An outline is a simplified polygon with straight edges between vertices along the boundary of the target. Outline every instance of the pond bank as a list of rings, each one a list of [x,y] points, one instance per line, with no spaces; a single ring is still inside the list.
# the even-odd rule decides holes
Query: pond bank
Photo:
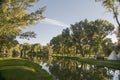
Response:
[[[65,56],[54,56],[52,57],[62,58],[75,60],[80,62],[85,63],[92,64],[98,66],[111,68],[118,69],[120,70],[120,61],[116,61],[106,60],[98,60],[86,58],[75,57]]]

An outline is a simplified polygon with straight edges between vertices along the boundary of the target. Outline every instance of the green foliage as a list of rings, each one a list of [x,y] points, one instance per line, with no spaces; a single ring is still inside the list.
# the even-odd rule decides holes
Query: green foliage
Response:
[[[89,57],[91,53],[93,54],[97,54],[98,52],[98,54],[102,52],[102,54],[106,52],[110,52],[112,48],[111,49],[112,45],[112,41],[108,38],[107,39],[107,35],[109,35],[114,29],[114,25],[105,20],[103,20],[99,19],[94,21],[90,21],[90,23],[86,18],[86,20],[78,22],[79,23],[76,23],[69,28],[64,29],[62,32],[63,33],[55,37],[53,37],[53,38],[50,42],[51,47],[52,45],[53,51],[54,53],[63,54],[68,54],[72,55],[81,54],[81,56],[89,55]],[[107,46],[109,45],[109,47],[105,47]]]
[[[62,37],[63,36],[59,35],[55,37],[53,37],[53,38],[50,42],[51,47],[52,46],[54,53],[58,53],[59,55],[60,51],[62,39]]]
[[[119,0],[94,0],[97,1],[101,1],[103,5],[108,11],[112,12],[115,18],[118,17],[119,13],[118,14],[119,10],[118,12],[119,8],[119,2],[120,4]]]
[[[119,15],[120,1],[120,0],[96,0],[94,1],[98,1],[102,2],[103,6],[109,11],[112,12],[113,15],[116,20],[117,24],[118,24],[118,28],[116,32],[117,34],[118,40],[117,45],[117,47],[115,43],[114,46],[116,46],[117,51],[120,51],[119,48],[120,44],[119,44],[120,30],[120,26]]]
[[[47,56],[52,53],[52,48],[49,44],[45,46],[43,46],[39,43],[33,44],[25,43],[23,44],[18,44],[14,47],[12,47],[11,52],[12,54],[9,53],[9,54],[11,57],[15,57],[26,58],[34,61],[34,59],[39,57],[42,56]]]
[[[7,49],[9,45],[10,46],[12,47],[12,45],[15,45],[16,39],[15,41],[16,37],[17,36],[21,36],[23,38],[27,39],[31,38],[35,38],[35,33],[33,32],[28,32],[22,33],[22,29],[23,29],[27,26],[35,24],[38,22],[40,22],[38,21],[45,18],[42,15],[42,14],[44,11],[46,7],[43,7],[36,11],[31,13],[28,12],[27,9],[33,6],[34,3],[38,1],[39,0],[1,0],[0,3],[0,38],[1,36],[0,41],[0,49],[1,49],[0,53],[2,53],[1,50],[2,52],[3,45],[7,47]]]
[[[31,38],[36,38],[36,34],[34,32],[29,31],[19,34],[19,38],[22,39],[28,39],[29,40]]]

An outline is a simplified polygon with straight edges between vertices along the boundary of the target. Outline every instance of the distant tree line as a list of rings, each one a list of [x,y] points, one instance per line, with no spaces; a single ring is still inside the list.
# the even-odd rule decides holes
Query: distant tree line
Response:
[[[3,50],[1,54],[0,52],[0,57],[13,57],[26,58],[31,60],[38,57],[41,57],[48,56],[51,52],[52,54],[52,50],[50,45],[43,46],[39,43],[33,44],[27,43],[23,43],[25,44],[17,44],[13,47],[10,47],[9,49],[5,47],[4,48],[4,52]]]

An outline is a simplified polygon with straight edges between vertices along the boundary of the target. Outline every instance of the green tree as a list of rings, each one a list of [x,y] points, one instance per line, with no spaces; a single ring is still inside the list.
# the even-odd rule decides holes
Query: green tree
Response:
[[[115,44],[113,44],[111,39],[107,38],[102,41],[102,46],[103,50],[102,48],[102,54],[106,56],[107,56],[112,52],[113,46]]]
[[[116,48],[118,49],[117,52],[118,50],[119,52],[119,48],[118,48],[120,44],[119,45],[120,41],[119,38],[120,40],[120,26],[119,13],[120,4],[120,0],[96,0],[94,1],[98,1],[102,2],[103,6],[109,11],[112,12],[114,18],[115,18],[118,25],[118,29],[116,33],[117,33],[118,40],[117,47]],[[116,42],[114,45],[116,46]]]
[[[76,48],[76,54],[80,53],[83,57],[85,56],[84,52],[84,48],[86,44],[86,38],[87,40],[86,35],[84,28],[88,23],[88,21],[86,20],[84,21],[80,21],[80,22],[73,25],[72,24],[70,28],[72,33],[71,32],[72,37],[72,41]]]
[[[39,43],[35,43],[37,44],[33,44],[32,47],[32,52],[39,53],[41,50],[41,44]]]
[[[112,47],[112,43],[110,41],[107,37],[114,29],[114,25],[105,20],[97,19],[99,20],[91,21],[90,22],[86,19],[83,21],[79,21],[81,22],[76,23],[73,25],[71,25],[70,29],[68,28],[64,29],[61,34],[55,37],[50,41],[50,46],[51,44],[54,53],[61,54],[70,54],[74,55],[75,54],[79,54],[83,57],[87,55],[89,55],[90,58],[91,53],[94,54],[98,54],[102,52],[104,53],[103,51],[107,52],[108,49],[108,53],[110,51]],[[104,47],[107,46],[109,45],[109,47],[107,48]],[[106,51],[104,50],[107,49]]]
[[[32,43],[31,48],[28,54],[28,55],[33,58],[34,57],[36,57],[42,53],[40,53],[42,48],[42,47],[40,43],[35,43],[37,44],[33,44]]]
[[[64,54],[67,53],[65,54],[70,54],[70,49],[72,46],[72,41],[70,33],[70,29],[68,28],[67,28],[63,30],[62,33],[62,39],[63,39],[61,43],[63,44],[62,47],[63,47],[62,50]]]
[[[0,38],[1,36],[0,41],[0,54],[4,54],[2,53],[8,54],[8,53],[11,48],[12,47],[16,46],[18,43],[18,41],[14,39],[16,38],[14,36],[6,35],[1,35]]]
[[[35,24],[40,20],[45,18],[42,15],[42,14],[45,9],[45,7],[41,8],[38,10],[34,12],[30,13],[26,10],[30,7],[33,6],[33,3],[39,1],[37,0],[1,0],[0,3],[0,38],[1,36],[0,41],[0,43],[4,43],[2,44],[0,44],[0,46],[3,46],[3,44],[8,46],[9,45],[15,44],[14,43],[16,36],[20,35],[22,33],[22,29],[23,29],[27,26]],[[34,34],[32,33],[33,34],[29,33],[29,36],[27,32],[27,37],[31,36],[32,35]],[[7,43],[11,43],[12,44],[7,44]],[[26,38],[26,35],[25,36]]]
[[[20,57],[26,58],[28,54],[31,50],[31,44],[27,43],[25,43],[21,45],[21,53]]]
[[[119,16],[119,12],[120,0],[94,0],[97,1],[101,1],[104,7],[109,11],[113,13],[114,18],[115,18],[118,25],[120,28],[120,22],[118,16]]]
[[[103,41],[108,38],[107,37],[114,29],[114,25],[105,20],[96,20],[94,21],[95,22],[91,21],[90,24],[91,27],[92,25],[91,30],[93,33],[91,36],[93,37],[88,39],[91,39],[89,40],[90,46],[91,46],[94,53],[96,54],[97,52],[101,52],[103,48],[102,45]],[[87,36],[90,37],[90,36],[91,35]],[[89,32],[88,33],[89,35]]]
[[[61,48],[62,44],[61,41],[62,43],[62,35],[57,35],[59,36],[53,37],[50,41],[50,46],[52,46],[53,52],[57,54],[63,53],[62,52]]]

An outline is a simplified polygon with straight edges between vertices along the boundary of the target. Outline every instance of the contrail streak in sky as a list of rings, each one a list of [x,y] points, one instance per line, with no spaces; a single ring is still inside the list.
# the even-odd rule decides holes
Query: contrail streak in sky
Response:
[[[66,27],[66,28],[70,26],[60,21],[52,19],[46,18],[42,21],[53,25],[55,25],[65,27]]]

